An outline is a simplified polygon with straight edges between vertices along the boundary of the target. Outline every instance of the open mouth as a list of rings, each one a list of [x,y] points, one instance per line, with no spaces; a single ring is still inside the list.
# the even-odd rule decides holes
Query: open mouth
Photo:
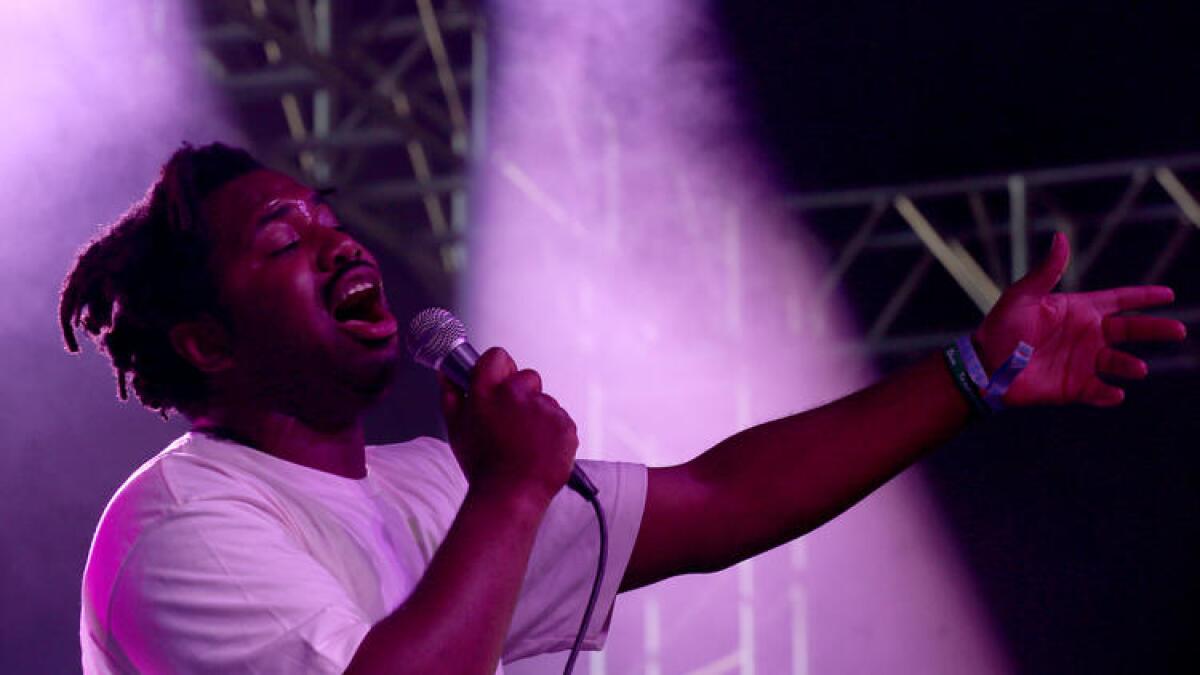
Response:
[[[376,276],[368,270],[362,273],[348,272],[337,284],[332,295],[331,312],[339,327],[357,337],[367,340],[380,340],[391,337],[397,332],[397,323],[384,302],[381,286]]]
[[[380,291],[378,286],[367,282],[360,282],[351,288],[333,308],[333,316],[339,323],[354,320],[375,321],[385,318],[386,311],[383,305]]]

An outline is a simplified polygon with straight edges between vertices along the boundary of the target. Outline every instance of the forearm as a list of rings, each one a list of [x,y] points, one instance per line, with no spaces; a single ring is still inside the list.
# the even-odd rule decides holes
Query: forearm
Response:
[[[709,534],[697,537],[696,561],[705,569],[719,569],[778,545],[814,529],[844,511],[921,457],[923,453],[949,439],[963,427],[969,415],[968,406],[954,385],[939,353],[866,389],[816,409],[760,425],[734,435],[685,465],[693,478],[709,492],[703,502],[710,510],[698,519]]]
[[[370,629],[346,673],[413,673],[490,674],[497,668],[538,527],[549,501],[519,494],[472,490],[467,496],[455,520],[413,593],[398,609]]]
[[[961,429],[970,411],[938,353],[871,387],[827,406],[740,432],[687,464],[650,470],[643,520],[621,588],[626,591],[676,574],[717,570],[806,533],[840,513]],[[972,337],[983,364],[993,373],[1022,341],[1037,350],[1035,355],[1004,395],[1005,406],[1081,403],[1106,407],[1120,404],[1125,392],[1100,377],[1138,379],[1146,375],[1146,363],[1112,345],[1132,341],[1174,342],[1186,338],[1186,328],[1179,320],[1117,314],[1172,303],[1175,294],[1169,287],[1139,286],[1084,293],[1052,294],[1068,263],[1069,243],[1059,232],[1044,263],[1006,289]]]

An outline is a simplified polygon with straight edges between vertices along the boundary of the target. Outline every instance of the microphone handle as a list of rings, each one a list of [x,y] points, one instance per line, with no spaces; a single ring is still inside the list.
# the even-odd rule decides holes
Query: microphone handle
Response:
[[[465,392],[469,390],[470,374],[480,356],[470,343],[464,340],[447,354],[437,368],[440,372],[453,382],[461,391]]]
[[[469,389],[470,373],[478,360],[480,355],[469,342],[464,340],[449,352],[444,358],[438,368],[441,372],[464,392]],[[599,491],[577,464],[572,467],[571,475],[568,481],[568,486],[578,493],[586,498],[591,498]]]

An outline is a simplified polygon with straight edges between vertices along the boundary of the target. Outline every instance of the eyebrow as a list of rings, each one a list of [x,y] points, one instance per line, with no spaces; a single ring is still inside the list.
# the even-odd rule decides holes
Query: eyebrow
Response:
[[[255,228],[256,232],[272,221],[286,215],[295,210],[297,199],[288,199],[269,203],[265,210],[258,216],[255,222]],[[327,187],[312,191],[304,201],[317,205],[329,205],[328,197],[336,193],[337,189],[333,187]]]
[[[258,216],[255,223],[255,231],[259,230],[270,222],[290,213],[296,209],[295,200],[289,200],[270,204],[265,211]]]

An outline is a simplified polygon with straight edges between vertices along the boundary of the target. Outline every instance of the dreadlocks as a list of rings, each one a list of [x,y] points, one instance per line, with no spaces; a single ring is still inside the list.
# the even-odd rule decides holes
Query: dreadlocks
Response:
[[[213,239],[199,209],[203,199],[224,184],[262,166],[246,151],[216,143],[198,148],[186,144],[173,153],[144,197],[81,249],[60,291],[59,320],[68,351],[79,352],[74,327],[81,326],[113,363],[120,400],[128,400],[126,376],[132,372],[132,386],[141,403],[166,418],[170,409],[180,410],[204,400],[207,391],[205,376],[175,352],[168,331],[177,323],[206,313],[223,320],[224,316],[217,303],[217,291],[208,266]]]

